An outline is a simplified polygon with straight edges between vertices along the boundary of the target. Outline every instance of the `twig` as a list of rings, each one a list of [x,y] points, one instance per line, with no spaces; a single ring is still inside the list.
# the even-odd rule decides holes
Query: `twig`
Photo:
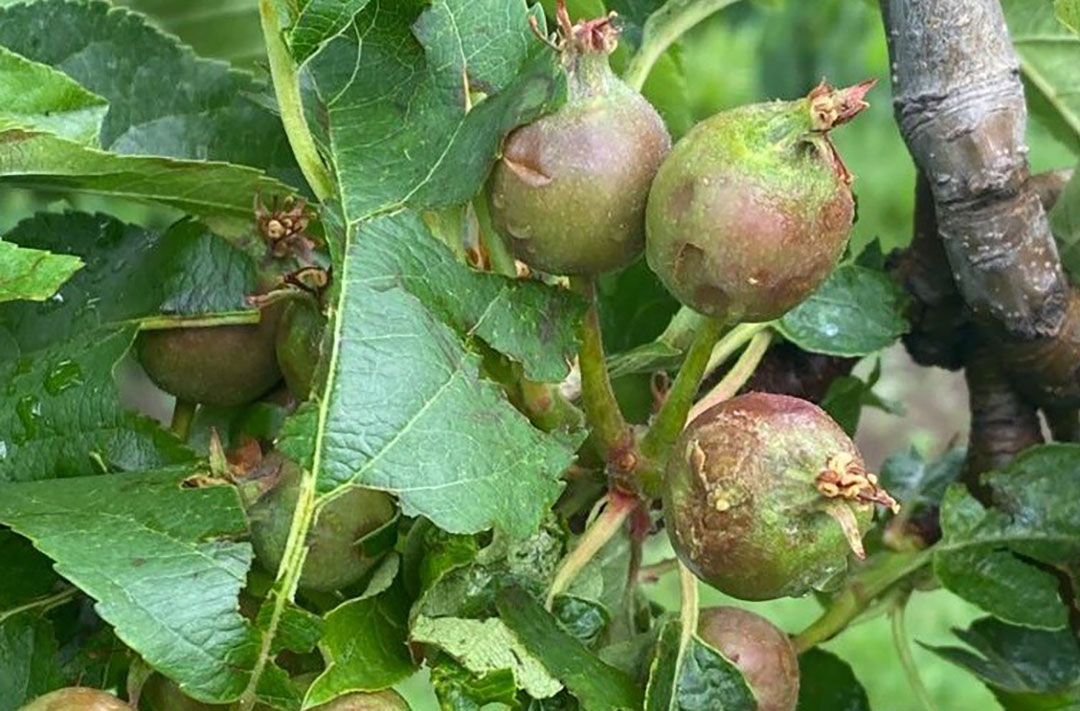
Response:
[[[598,311],[595,281],[592,277],[572,277],[571,286],[587,300],[588,308],[579,329],[581,344],[579,354],[579,363],[582,387],[582,402],[590,429],[604,460],[614,466],[616,473],[629,473],[637,463],[633,453],[633,432],[623,416],[612,388],[606,364]]]
[[[43,613],[73,599],[79,592],[78,588],[71,587],[47,597],[38,599],[7,610],[0,611],[0,625],[6,620],[19,614],[40,608]]]
[[[656,582],[664,575],[676,569],[679,564],[677,558],[670,558],[657,563],[642,567],[639,571],[639,579],[641,582],[650,583]]]

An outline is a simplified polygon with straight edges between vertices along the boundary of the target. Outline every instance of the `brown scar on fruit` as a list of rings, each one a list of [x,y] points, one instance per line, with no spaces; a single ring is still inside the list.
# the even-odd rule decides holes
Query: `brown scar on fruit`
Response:
[[[538,169],[527,165],[522,162],[516,161],[504,155],[502,158],[503,163],[524,182],[532,186],[541,187],[552,183],[552,178]]]
[[[861,503],[877,503],[887,507],[895,514],[899,512],[900,505],[878,482],[876,475],[870,473],[849,453],[840,453],[830,458],[826,463],[825,467],[817,476],[815,484],[819,492],[828,499],[840,498]]]

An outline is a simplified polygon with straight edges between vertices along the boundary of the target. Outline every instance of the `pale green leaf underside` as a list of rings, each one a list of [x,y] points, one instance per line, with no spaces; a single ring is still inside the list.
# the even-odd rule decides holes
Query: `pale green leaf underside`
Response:
[[[0,46],[0,126],[31,128],[53,133],[78,143],[96,145],[103,118],[108,108],[107,103],[103,98],[88,91],[66,75],[42,64],[35,63]]]
[[[552,696],[562,689],[562,684],[548,673],[542,664],[525,649],[502,621],[496,618],[477,620],[448,617],[432,618],[421,615],[413,621],[410,632],[413,641],[434,645],[440,647],[473,673],[481,675],[502,669],[510,669],[514,675],[517,685],[535,698],[546,698]]]
[[[259,18],[257,0],[185,0],[181,3],[174,0],[114,0],[114,4],[126,6],[148,15],[154,24],[190,45],[200,57],[222,59],[238,65],[251,65],[259,61],[265,61],[265,51]]]
[[[8,242],[0,241],[0,302],[19,300],[43,301],[53,295],[65,281],[81,267],[83,263],[79,258],[69,255],[55,254],[42,250],[24,248]]]
[[[253,630],[239,614],[238,599],[252,559],[251,545],[234,540],[246,532],[246,522],[235,489],[225,486],[196,489],[181,488],[181,481],[192,472],[187,468],[18,484],[0,484],[0,521],[30,539],[56,562],[57,571],[98,601],[96,609],[123,641],[138,651],[149,664],[181,682],[190,694],[206,700],[236,699],[249,679],[256,648]]]

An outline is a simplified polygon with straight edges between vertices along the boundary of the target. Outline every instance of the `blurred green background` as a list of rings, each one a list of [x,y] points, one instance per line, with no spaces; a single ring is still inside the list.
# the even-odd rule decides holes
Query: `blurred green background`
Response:
[[[889,90],[888,59],[877,3],[872,0],[750,0],[732,5],[692,30],[659,62],[645,90],[664,115],[676,138],[699,120],[725,108],[775,98],[792,98],[804,95],[822,79],[841,86],[875,76],[880,82],[869,97],[871,109],[833,136],[855,180],[860,212],[851,243],[855,254],[876,238],[886,253],[907,243],[910,235],[914,170],[893,121]],[[898,346],[884,354],[880,395],[907,403],[907,415],[899,417],[871,411],[863,417],[858,439],[869,463],[876,468],[887,454],[914,445],[931,457],[941,452],[950,440],[967,435],[967,402],[962,377],[934,369],[918,369]],[[128,0],[123,3],[151,13],[166,28],[181,35],[202,53],[258,69],[262,63],[255,3],[251,0]],[[897,659],[887,618],[877,617],[856,625],[824,646],[848,661],[866,688],[875,711],[914,711],[918,708]],[[160,210],[85,196],[62,196],[7,189],[0,191],[0,235],[34,210],[71,208],[108,211],[130,221],[162,228],[176,216]],[[987,690],[973,678],[914,644],[914,657],[939,711],[989,711],[1000,708]],[[956,643],[949,628],[964,627],[981,613],[945,591],[914,594],[907,613],[910,638],[932,644]],[[785,630],[797,632],[821,611],[813,599],[789,599],[757,604],[738,603],[764,614]],[[1032,171],[1072,165],[1075,157],[1037,124],[1029,125]],[[402,685],[417,711],[438,708],[421,676]],[[676,576],[667,575],[646,591],[655,600],[674,609],[678,600]],[[652,561],[671,556],[665,537],[660,535],[650,551]],[[704,605],[734,602],[703,586]],[[597,0],[577,0],[579,8],[597,4]]]

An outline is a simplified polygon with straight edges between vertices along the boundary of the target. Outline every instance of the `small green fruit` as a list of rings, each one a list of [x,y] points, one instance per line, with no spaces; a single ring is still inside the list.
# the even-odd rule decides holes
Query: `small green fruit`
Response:
[[[23,706],[19,711],[132,711],[130,706],[113,695],[104,691],[85,687],[69,687],[56,690],[40,697]]]
[[[740,670],[757,699],[757,711],[794,711],[798,702],[799,670],[796,653],[786,634],[762,616],[740,608],[719,606],[702,609],[699,614],[698,635],[708,644],[717,650]]]
[[[751,601],[801,595],[823,585],[846,568],[849,546],[861,555],[861,535],[870,527],[874,501],[895,507],[895,503],[876,483],[876,477],[864,471],[860,454],[848,436],[823,410],[804,400],[783,395],[751,393],[728,400],[704,412],[684,430],[668,462],[664,486],[664,506],[667,529],[677,554],[698,577],[730,596]]]
[[[357,542],[393,519],[396,514],[394,499],[384,492],[358,487],[351,487],[323,507],[309,533],[309,548],[299,585],[312,590],[333,591],[358,582],[372,567],[378,558],[367,555]],[[254,550],[259,561],[267,570],[276,571],[284,553],[299,492],[301,467],[272,451],[257,468],[263,477],[275,477],[274,481],[266,483],[270,490],[255,498],[248,508]]]
[[[767,321],[777,318],[802,301],[824,281],[844,249],[855,214],[850,175],[826,132],[852,118],[868,106],[863,99],[873,82],[836,90],[823,83],[803,99],[748,105],[720,113],[700,123],[676,144],[656,175],[651,188],[646,215],[648,264],[680,302],[704,314],[733,321]]]
[[[319,358],[321,343],[327,320],[313,302],[306,300],[294,299],[286,305],[277,330],[276,343],[277,361],[290,392],[299,400],[304,401],[309,396]]]
[[[670,137],[657,111],[639,94],[615,76],[610,69],[607,55],[616,47],[615,32],[607,18],[571,24],[563,12],[560,16],[564,41],[560,52],[568,83],[568,101],[554,113],[517,129],[507,138],[489,183],[492,213],[497,230],[508,237],[515,255],[533,268],[553,274],[596,274],[626,266],[640,254],[644,244],[644,210],[652,178],[670,147]]]
[[[237,406],[251,402],[268,391],[281,377],[275,353],[275,336],[282,309],[280,303],[264,307],[259,324],[165,329],[140,332],[136,340],[136,353],[143,368],[154,383],[179,399],[202,404],[222,406]]]

